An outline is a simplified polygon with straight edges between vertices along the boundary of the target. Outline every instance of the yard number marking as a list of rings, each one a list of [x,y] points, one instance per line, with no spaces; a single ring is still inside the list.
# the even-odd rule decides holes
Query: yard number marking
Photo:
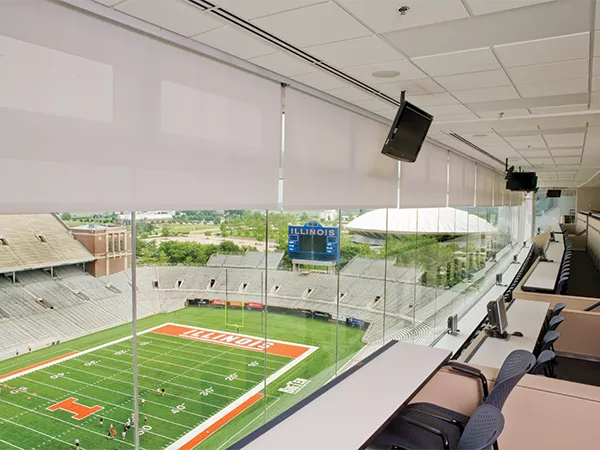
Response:
[[[237,377],[238,379],[238,377],[237,373],[234,373],[224,378],[228,381],[234,381]]]
[[[172,413],[175,414],[176,414],[185,410],[186,409],[185,404],[186,403],[182,403],[182,404],[176,406],[176,408],[171,410]]]

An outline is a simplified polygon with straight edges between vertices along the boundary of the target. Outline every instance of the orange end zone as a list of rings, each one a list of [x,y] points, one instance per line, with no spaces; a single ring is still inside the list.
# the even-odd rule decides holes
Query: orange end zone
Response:
[[[79,353],[78,351],[74,351],[45,361],[43,361],[27,367],[10,372],[6,374],[0,375],[0,380],[17,374],[22,373],[49,363],[57,361],[65,358]]]
[[[263,394],[254,394],[237,407],[208,427],[195,437],[179,448],[179,450],[190,450],[194,448],[226,424],[251,406],[263,397]]]
[[[267,341],[265,345],[265,339],[222,331],[218,331],[210,330],[194,327],[175,325],[165,325],[152,331],[154,333],[211,343],[260,352],[264,352],[266,346],[266,353],[269,354],[293,358],[297,358],[309,350],[309,347],[299,344],[286,343],[271,341]]]

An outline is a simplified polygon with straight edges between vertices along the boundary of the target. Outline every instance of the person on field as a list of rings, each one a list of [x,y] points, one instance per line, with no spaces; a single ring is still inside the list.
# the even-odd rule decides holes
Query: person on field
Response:
[[[80,443],[78,439],[75,439],[75,448],[78,449],[80,448]]]
[[[97,426],[102,427],[103,427],[103,419],[101,416],[99,419],[99,425]]]
[[[125,440],[126,435],[127,431],[127,427],[126,423],[123,427],[122,438],[122,440]]]

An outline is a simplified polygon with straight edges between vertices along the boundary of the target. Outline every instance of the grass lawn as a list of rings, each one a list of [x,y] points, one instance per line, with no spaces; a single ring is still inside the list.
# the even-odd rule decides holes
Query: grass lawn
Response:
[[[196,448],[225,448],[252,430],[291,406],[326,382],[344,362],[361,348],[363,331],[339,325],[287,315],[270,313],[266,316],[257,311],[244,311],[244,326],[239,333],[260,338],[265,327],[269,339],[318,347],[304,359],[281,354],[228,346],[218,343],[153,332],[140,334],[138,344],[139,372],[139,394],[146,401],[140,407],[140,425],[145,427],[140,438],[141,447],[147,449],[164,449],[186,434],[195,435],[194,429],[216,415],[223,414],[237,405],[233,403],[251,395],[253,400],[232,416],[226,416],[220,428],[212,428]],[[73,352],[85,352],[47,367],[40,367],[7,381],[0,394],[0,448],[45,449],[70,449],[78,438],[83,449],[122,449],[135,448],[132,428],[121,441],[122,426],[133,411],[132,341],[128,339],[112,342],[131,335],[131,325],[124,325],[0,362],[0,376]],[[224,310],[190,307],[168,314],[161,314],[140,320],[137,327],[140,331],[170,323],[217,330],[225,330]],[[294,394],[278,390],[297,378],[311,381]],[[53,411],[46,409],[71,398],[76,398],[76,405]],[[116,440],[109,440],[106,435],[111,422],[118,432]],[[82,420],[75,420],[73,411],[81,408]],[[165,387],[165,395],[158,395],[156,389]],[[265,391],[265,380],[268,376],[270,381]],[[104,418],[104,425],[99,425],[99,417]],[[103,408],[92,413],[91,407]],[[84,351],[103,345],[98,350]],[[228,333],[237,332],[230,327]]]

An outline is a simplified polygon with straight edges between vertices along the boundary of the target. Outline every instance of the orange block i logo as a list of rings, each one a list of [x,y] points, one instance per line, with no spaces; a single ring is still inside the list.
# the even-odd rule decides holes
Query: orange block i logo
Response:
[[[73,418],[77,420],[82,420],[91,415],[103,409],[103,407],[97,405],[92,407],[85,406],[78,403],[76,398],[71,397],[53,405],[45,409],[52,411],[60,410],[64,410],[73,413]]]

